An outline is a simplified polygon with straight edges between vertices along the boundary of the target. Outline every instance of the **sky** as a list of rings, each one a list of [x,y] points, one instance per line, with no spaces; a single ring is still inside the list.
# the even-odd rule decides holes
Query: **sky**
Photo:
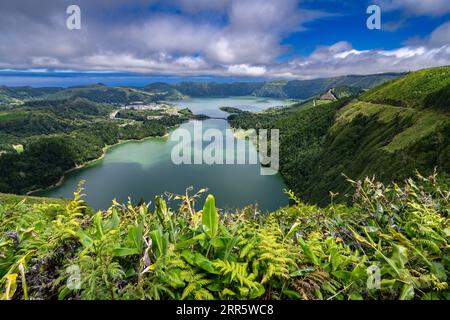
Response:
[[[0,84],[21,84],[23,78],[44,82],[51,78],[72,78],[93,80],[112,79],[118,77],[168,79],[253,79],[307,79],[354,74],[366,74],[409,71],[433,66],[450,65],[450,0],[207,0],[38,0],[1,0],[0,5]],[[69,16],[65,11],[73,3],[81,8],[81,30],[69,30],[65,24]],[[374,4],[381,8],[381,30],[369,30],[366,25],[368,6]]]

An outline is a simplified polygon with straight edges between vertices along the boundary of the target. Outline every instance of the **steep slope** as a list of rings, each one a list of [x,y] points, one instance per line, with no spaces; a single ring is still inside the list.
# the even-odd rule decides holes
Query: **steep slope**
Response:
[[[342,194],[348,191],[342,172],[352,178],[359,178],[376,174],[378,179],[385,181],[398,181],[412,175],[416,169],[424,173],[430,173],[436,167],[438,171],[450,174],[450,117],[448,111],[448,101],[442,99],[441,93],[448,97],[449,93],[450,67],[445,67],[418,71],[367,92],[359,99],[346,106],[337,112],[335,122],[326,135],[321,151],[317,155],[315,164],[305,186],[305,181],[298,181],[299,186],[307,197],[316,202],[326,203],[328,191],[338,191]],[[429,106],[430,96],[440,94],[440,105]],[[319,178],[318,183],[311,183]]]
[[[450,67],[439,67],[437,68],[427,69],[408,74],[404,77],[386,83],[375,90],[369,91],[361,97],[362,101],[381,104],[414,108],[421,108],[434,106],[446,109],[450,108],[450,98],[448,95],[450,83]]]
[[[368,91],[357,99],[346,98],[336,102],[302,109],[293,113],[280,111],[276,114],[267,115],[263,113],[250,116],[246,114],[234,115],[231,122],[234,127],[261,128],[278,128],[281,132],[281,145],[280,156],[281,172],[289,186],[299,193],[301,198],[314,203],[325,204],[330,201],[329,191],[338,192],[337,200],[348,200],[350,195],[345,195],[350,191],[344,174],[353,179],[359,179],[376,174],[378,179],[385,182],[398,181],[415,174],[416,169],[425,174],[431,173],[435,169],[444,174],[450,174],[450,116],[448,110],[450,92],[449,79],[450,67],[442,67],[415,72]]]
[[[261,97],[270,97],[285,98],[289,98],[288,94],[284,91],[284,89],[289,82],[287,81],[271,81],[266,83],[265,83],[263,87],[259,89],[252,93],[253,95]]]
[[[344,86],[361,89],[370,89],[385,82],[386,81],[397,78],[403,74],[387,73],[388,74],[366,75],[364,76],[354,75],[338,77],[308,80],[301,80],[289,81],[283,89],[284,93],[291,99],[307,99],[323,93],[332,88]]]

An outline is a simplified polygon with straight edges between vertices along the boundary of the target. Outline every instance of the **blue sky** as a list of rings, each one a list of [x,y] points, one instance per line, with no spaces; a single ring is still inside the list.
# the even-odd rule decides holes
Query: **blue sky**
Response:
[[[0,8],[0,84],[20,84],[23,77],[34,83],[57,82],[57,78],[78,78],[70,82],[100,80],[115,82],[114,77],[130,77],[150,79],[212,79],[255,80],[271,78],[296,79],[307,79],[342,75],[408,71],[427,67],[450,64],[450,1],[446,0],[234,0],[96,0],[39,0],[1,0]],[[370,30],[366,27],[367,7],[372,4],[380,5],[382,15],[382,30]],[[81,30],[68,30],[66,26],[66,7],[75,3],[81,8]],[[106,76],[98,72],[115,72]]]

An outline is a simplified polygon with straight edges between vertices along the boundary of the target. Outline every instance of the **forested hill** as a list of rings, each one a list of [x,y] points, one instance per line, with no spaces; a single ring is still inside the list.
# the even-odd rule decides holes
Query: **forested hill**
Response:
[[[76,97],[62,100],[34,100],[23,102],[17,105],[9,104],[0,108],[0,192],[21,194],[40,188],[45,188],[57,182],[63,176],[64,172],[98,158],[103,154],[103,150],[106,146],[115,144],[124,140],[133,140],[153,136],[164,136],[170,128],[190,119],[194,115],[188,110],[177,110],[164,105],[170,112],[165,109],[159,111],[145,110],[122,110],[118,112],[118,106],[106,103],[98,103],[84,98]],[[110,117],[113,113],[117,117]]]
[[[400,181],[407,177],[414,175],[416,170],[427,174],[432,172],[435,168],[444,175],[450,174],[450,87],[450,67],[441,67],[415,72],[372,89],[356,99],[347,98],[333,103],[317,104],[316,108],[309,103],[288,109],[257,114],[244,113],[236,114],[231,117],[231,123],[234,127],[251,128],[279,128],[281,132],[281,145],[280,156],[281,172],[289,186],[299,193],[302,199],[315,203],[325,204],[330,201],[330,191],[339,193],[336,198],[344,201],[349,190],[344,174],[353,179],[360,179],[366,176],[376,175],[383,182]]]
[[[37,100],[53,100],[57,101],[81,98],[87,99],[93,102],[115,104],[124,104],[137,101],[148,102],[154,102],[164,100],[174,100],[182,98],[182,95],[174,91],[145,91],[139,88],[119,87],[109,87],[102,84],[92,84],[94,85],[79,86],[67,88],[43,88],[21,87],[0,87],[0,105],[4,105],[19,104]]]
[[[151,92],[158,90],[162,87],[166,90],[174,90],[182,95],[194,97],[229,96],[251,96],[293,99],[307,99],[318,95],[334,87],[349,87],[363,90],[372,88],[391,79],[401,76],[403,74],[389,73],[381,74],[361,76],[355,75],[307,80],[282,81],[254,82],[219,83],[211,82],[206,83],[190,82],[184,82],[177,84],[154,83],[144,87],[144,90]]]
[[[111,87],[100,84],[63,88],[59,87],[51,88],[13,87],[0,86],[0,105],[19,104],[32,100],[61,100],[77,98],[84,98],[97,103],[104,103],[123,104],[136,101],[151,102],[167,100],[177,100],[186,97],[217,97],[240,96],[251,96],[294,99],[307,99],[318,95],[332,88],[341,87],[353,88],[355,90],[364,90],[369,89],[384,82],[400,76],[400,74],[383,74],[360,76],[347,76],[309,80],[254,82],[219,83],[211,82],[184,82],[172,84],[158,82],[150,84],[144,87]]]

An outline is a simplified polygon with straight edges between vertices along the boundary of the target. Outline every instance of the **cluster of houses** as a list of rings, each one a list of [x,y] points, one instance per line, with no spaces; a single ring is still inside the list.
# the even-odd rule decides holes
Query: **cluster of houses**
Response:
[[[145,103],[141,101],[136,101],[129,104],[125,106],[121,107],[121,110],[142,110],[155,111],[159,113],[157,115],[153,115],[146,117],[150,120],[160,119],[167,116],[180,116],[177,109],[164,104],[156,103],[155,102],[149,103]],[[120,110],[117,110],[109,116],[114,119]]]
[[[141,101],[137,101],[135,102],[131,102],[130,104],[123,107],[121,108],[124,109],[143,110],[163,111],[166,109],[167,109],[167,107],[161,104],[157,103],[145,103]]]

